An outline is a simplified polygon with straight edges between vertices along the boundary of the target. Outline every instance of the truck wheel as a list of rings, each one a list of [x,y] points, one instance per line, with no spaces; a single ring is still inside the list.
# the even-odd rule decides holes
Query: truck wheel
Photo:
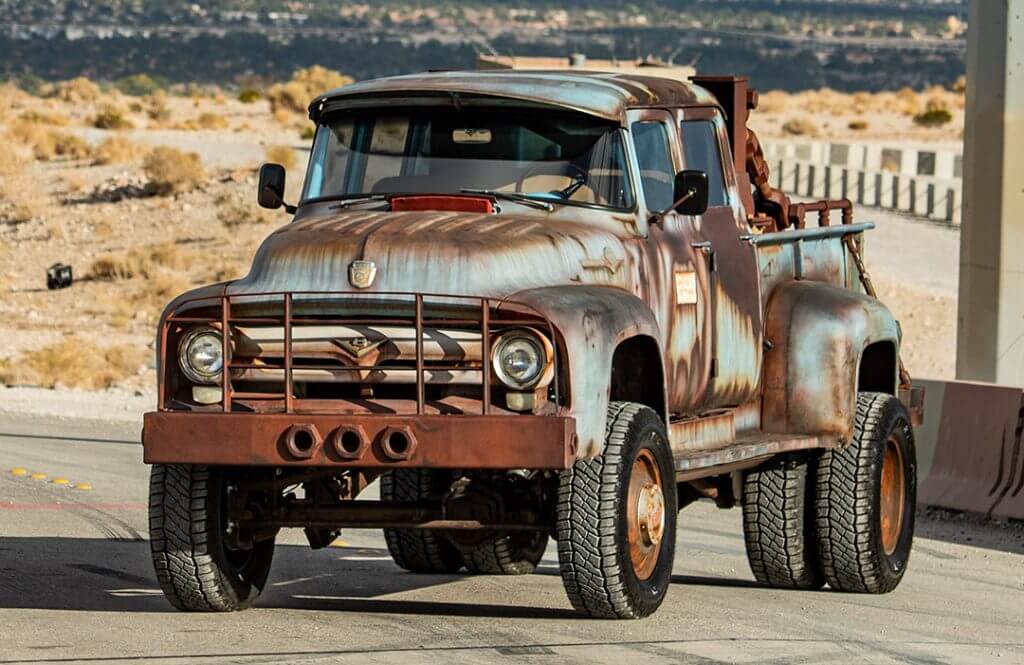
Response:
[[[574,608],[593,617],[612,618],[639,618],[652,614],[662,603],[670,583],[674,558],[677,505],[675,471],[663,421],[649,408],[639,404],[618,402],[609,405],[604,451],[594,459],[580,460],[560,476],[556,523],[561,574],[567,594]]]
[[[826,580],[832,588],[848,592],[887,593],[896,588],[906,570],[912,545],[916,504],[916,455],[913,432],[906,409],[895,396],[879,393],[862,393],[858,396],[854,438],[844,449],[827,451],[821,459],[818,471],[816,506],[819,551]]]
[[[444,574],[457,572],[462,566],[462,559],[458,551],[440,531],[420,529],[383,529],[388,549],[395,563],[405,570],[416,573]],[[431,469],[395,469],[381,475],[380,496],[383,501],[415,502],[427,499],[437,499],[446,492],[450,484],[449,473]]]
[[[241,610],[252,604],[260,594],[268,577],[274,550],[274,539],[257,541],[251,549],[233,549],[228,543],[225,500],[227,489],[223,470],[204,466],[168,465],[154,464],[151,471],[149,521],[151,551],[157,579],[167,599],[179,610],[221,612]]]
[[[810,457],[805,453],[795,453],[776,457],[746,474],[743,491],[743,523],[746,548],[749,564],[756,580],[763,585],[776,588],[819,589],[824,583],[815,540],[814,518],[814,477]]]
[[[519,575],[532,573],[541,559],[546,548],[549,536],[543,532],[515,531],[513,532],[501,532],[488,537],[481,542],[470,545],[456,543],[468,571],[473,574],[500,575]]]

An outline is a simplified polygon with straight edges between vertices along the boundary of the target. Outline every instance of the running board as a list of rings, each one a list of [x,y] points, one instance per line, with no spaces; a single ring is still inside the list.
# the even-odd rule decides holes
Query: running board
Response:
[[[831,437],[822,437],[814,435],[773,434],[756,431],[748,431],[726,446],[710,450],[700,450],[674,455],[674,462],[678,481],[686,481],[752,467],[776,454],[797,450],[835,447],[838,442]]]

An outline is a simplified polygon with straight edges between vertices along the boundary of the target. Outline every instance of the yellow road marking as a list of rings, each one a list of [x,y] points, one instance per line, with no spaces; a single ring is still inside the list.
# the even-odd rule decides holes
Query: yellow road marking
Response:
[[[26,476],[29,473],[27,469],[19,467],[10,470],[10,472],[13,476],[20,477]]]
[[[52,485],[53,484],[60,485],[67,485],[70,483],[67,479],[60,477],[51,480]]]
[[[79,483],[74,486],[75,489],[82,490],[91,490],[92,488],[91,484],[87,483]]]
[[[337,539],[331,543],[330,546],[331,547],[343,548],[351,546],[345,540]]]
[[[35,472],[37,473],[31,473],[30,478],[34,480],[43,480],[47,478],[47,475],[43,473]]]

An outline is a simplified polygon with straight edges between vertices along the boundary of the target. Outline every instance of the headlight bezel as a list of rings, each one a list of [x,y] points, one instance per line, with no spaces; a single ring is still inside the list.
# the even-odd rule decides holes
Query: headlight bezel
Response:
[[[177,356],[179,369],[187,380],[194,384],[206,386],[219,384],[223,375],[225,361],[223,350],[223,337],[221,331],[215,328],[205,326],[201,326],[188,331],[179,339]],[[208,336],[216,339],[216,347],[220,353],[220,368],[215,372],[205,372],[195,367],[191,361],[191,346],[201,338]]]
[[[495,377],[500,384],[510,390],[517,391],[528,391],[548,385],[553,378],[554,370],[554,351],[551,343],[546,336],[531,328],[516,328],[503,331],[494,338],[491,345],[490,363]],[[533,346],[540,360],[540,369],[526,381],[517,380],[506,372],[502,361],[504,352],[511,343],[522,339]]]

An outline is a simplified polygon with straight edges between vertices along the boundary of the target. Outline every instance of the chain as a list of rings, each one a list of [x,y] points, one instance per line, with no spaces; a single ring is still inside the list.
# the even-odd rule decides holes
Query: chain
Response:
[[[848,235],[843,238],[858,270],[859,278],[867,294],[873,298],[877,298],[877,294],[869,273],[858,248],[853,235]],[[901,387],[910,387],[913,382],[900,356],[899,361],[899,378]]]

